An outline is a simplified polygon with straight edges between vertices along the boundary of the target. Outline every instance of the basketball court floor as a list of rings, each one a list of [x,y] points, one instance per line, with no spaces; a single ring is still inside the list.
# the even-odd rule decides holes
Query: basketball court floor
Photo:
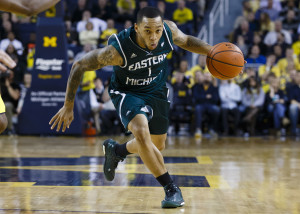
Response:
[[[12,137],[0,136],[0,213],[19,214],[19,213],[32,214],[110,213],[153,213],[230,214],[234,213],[273,214],[300,214],[300,140],[293,138],[282,139],[270,138],[221,138],[217,140],[204,139],[200,141],[190,137],[169,137],[164,155],[167,168],[175,181],[181,187],[186,204],[183,208],[171,209],[161,209],[160,205],[164,195],[163,190],[142,163],[138,156],[132,155],[119,165],[114,182],[109,182],[104,179],[102,166],[104,161],[102,147],[102,141],[106,138],[56,137]],[[124,142],[131,137],[116,137],[120,142]]]

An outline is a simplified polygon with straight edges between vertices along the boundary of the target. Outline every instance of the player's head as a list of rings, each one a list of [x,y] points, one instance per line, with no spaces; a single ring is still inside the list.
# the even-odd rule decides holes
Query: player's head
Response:
[[[161,38],[163,31],[163,18],[161,13],[157,8],[153,7],[145,7],[139,11],[137,15],[137,22],[135,25],[135,30],[137,34],[137,38],[139,42],[141,42],[144,46],[150,50],[154,50],[157,46],[160,38]]]

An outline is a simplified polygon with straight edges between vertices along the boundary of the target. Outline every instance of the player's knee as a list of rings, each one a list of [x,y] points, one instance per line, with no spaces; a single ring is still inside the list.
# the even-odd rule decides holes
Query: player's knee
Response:
[[[159,142],[156,146],[159,151],[163,151],[165,148],[165,141],[160,141],[162,142]]]
[[[0,114],[0,135],[7,127],[7,119],[5,115],[6,114],[2,114],[1,116]]]
[[[152,137],[152,141],[155,145],[157,148],[157,149],[161,151],[165,149],[166,136],[162,136],[157,138]]]
[[[145,142],[147,137],[149,136],[149,128],[146,126],[140,125],[142,126],[136,126],[134,130],[132,130],[133,133],[136,139],[140,142]]]

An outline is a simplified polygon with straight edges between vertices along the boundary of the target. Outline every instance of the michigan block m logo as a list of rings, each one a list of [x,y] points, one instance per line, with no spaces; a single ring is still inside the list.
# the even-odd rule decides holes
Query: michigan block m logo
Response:
[[[43,39],[44,43],[43,44],[44,47],[57,47],[57,37],[52,37],[44,36]]]

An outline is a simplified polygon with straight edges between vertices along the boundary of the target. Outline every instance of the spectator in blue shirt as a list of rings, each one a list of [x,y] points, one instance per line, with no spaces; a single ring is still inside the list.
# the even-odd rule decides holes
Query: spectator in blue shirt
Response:
[[[270,118],[273,118],[273,125],[276,131],[278,136],[280,133],[281,126],[281,122],[284,117],[285,113],[285,99],[286,101],[285,95],[283,91],[279,89],[280,85],[280,80],[278,77],[277,79],[275,75],[270,79],[270,90],[266,93],[265,100],[265,105],[267,109],[268,115],[269,113]]]
[[[253,45],[250,52],[249,57],[246,59],[247,63],[254,63],[265,64],[266,62],[266,57],[262,55],[260,55],[260,47],[257,45]]]

